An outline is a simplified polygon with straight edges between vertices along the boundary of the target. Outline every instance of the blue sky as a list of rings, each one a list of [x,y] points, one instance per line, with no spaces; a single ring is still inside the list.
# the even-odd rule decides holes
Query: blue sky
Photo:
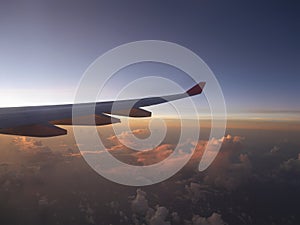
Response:
[[[198,54],[214,72],[222,87],[228,108],[229,113],[272,111],[299,112],[300,81],[299,70],[300,49],[299,38],[299,3],[295,1],[209,1],[205,0],[195,1],[60,1],[43,1],[31,0],[25,1],[5,0],[0,2],[0,92],[3,97],[0,101],[0,106],[48,104],[71,102],[77,85],[84,71],[97,57],[112,48],[128,42],[147,39],[155,39],[169,41],[183,45]],[[190,87],[189,79],[180,81],[184,87]],[[124,75],[121,80],[129,79]]]

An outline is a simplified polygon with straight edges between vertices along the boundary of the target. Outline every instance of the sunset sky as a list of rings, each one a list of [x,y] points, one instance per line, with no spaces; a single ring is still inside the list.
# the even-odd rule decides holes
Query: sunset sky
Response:
[[[294,1],[285,2],[281,1],[251,1],[246,2],[234,1],[192,1],[188,4],[178,1],[151,2],[131,1],[62,1],[13,1],[1,1],[0,14],[0,26],[1,30],[0,45],[1,50],[0,55],[0,87],[1,95],[6,97],[0,100],[0,107],[25,105],[54,104],[72,102],[78,82],[86,69],[95,59],[110,49],[124,43],[146,39],[155,39],[175,42],[192,50],[206,62],[218,79],[223,90],[229,113],[235,114],[244,113],[266,113],[269,118],[284,114],[286,118],[291,114],[299,114],[300,107],[298,97],[300,93],[299,84],[299,31],[298,4]],[[128,74],[121,74],[118,81],[110,87],[117,90],[119,83],[126,83]],[[176,80],[184,87],[189,87],[193,84],[188,80]],[[169,74],[168,78],[174,80],[177,75]]]

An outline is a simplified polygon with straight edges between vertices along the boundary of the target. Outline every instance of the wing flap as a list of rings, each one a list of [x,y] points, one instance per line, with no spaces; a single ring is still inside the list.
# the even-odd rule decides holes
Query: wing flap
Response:
[[[129,109],[120,110],[109,112],[109,114],[117,115],[121,116],[134,117],[151,117],[152,113],[143,109],[137,108],[133,108]]]
[[[0,129],[0,133],[2,134],[13,135],[27,136],[36,137],[52,137],[57,136],[64,135],[68,134],[66,130],[59,127],[55,126],[51,124],[32,124],[34,125],[19,126],[17,127]]]

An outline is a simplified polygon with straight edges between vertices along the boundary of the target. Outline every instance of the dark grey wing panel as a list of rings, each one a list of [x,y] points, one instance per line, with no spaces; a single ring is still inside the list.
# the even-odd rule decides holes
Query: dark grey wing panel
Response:
[[[103,114],[101,115],[94,115],[82,116],[75,119],[75,123],[72,118],[63,119],[50,121],[51,124],[60,125],[68,125],[87,126],[93,125],[100,126],[107,125],[120,122],[120,119],[109,116]]]
[[[52,137],[57,136],[64,135],[68,134],[66,130],[59,127],[55,126],[51,124],[32,124],[34,125],[30,125],[20,126],[12,128],[8,128],[0,129],[0,133],[4,134],[13,135],[29,136],[34,137]]]

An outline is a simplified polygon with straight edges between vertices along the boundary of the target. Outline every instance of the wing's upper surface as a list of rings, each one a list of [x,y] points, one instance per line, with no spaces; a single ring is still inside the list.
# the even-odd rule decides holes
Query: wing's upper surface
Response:
[[[0,109],[0,134],[6,134],[27,136],[40,137],[49,137],[68,134],[66,130],[54,125],[96,125],[98,126],[121,122],[120,120],[106,114],[134,117],[151,117],[151,112],[139,108],[148,106],[155,105],[200,94],[201,94],[205,85],[205,82],[201,82],[184,93],[158,97],[152,97],[140,99],[125,100],[93,103],[84,103],[75,105],[83,108],[93,106],[95,109],[95,115],[86,114],[84,110],[81,110],[82,114],[75,120],[76,124],[72,119],[72,104],[64,105],[42,106],[23,107],[5,108]],[[90,123],[92,116],[95,123]]]

